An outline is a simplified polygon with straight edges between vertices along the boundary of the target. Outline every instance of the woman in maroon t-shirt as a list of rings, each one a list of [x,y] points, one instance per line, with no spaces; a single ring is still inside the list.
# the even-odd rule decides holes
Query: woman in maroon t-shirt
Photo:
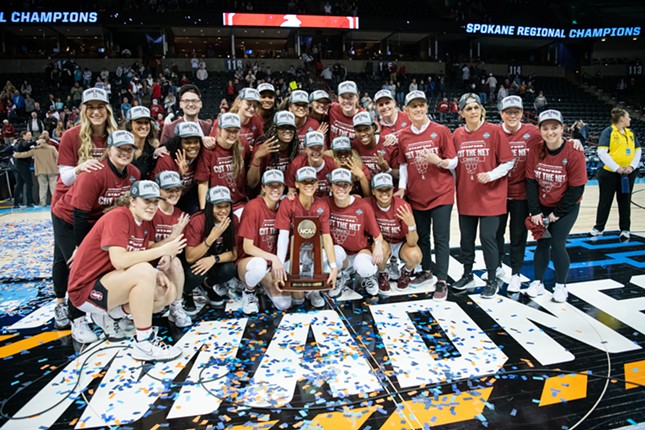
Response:
[[[534,151],[530,151],[526,161],[527,197],[532,223],[547,227],[551,237],[539,239],[535,253],[534,270],[535,279],[526,292],[530,297],[536,297],[546,292],[543,284],[544,274],[551,258],[555,271],[555,285],[552,299],[557,302],[566,302],[568,294],[566,287],[570,261],[566,248],[566,240],[577,218],[584,189],[587,180],[585,156],[583,152],[575,150],[572,142],[563,138],[564,125],[561,113],[555,110],[546,110],[539,115],[539,125],[543,143]]]

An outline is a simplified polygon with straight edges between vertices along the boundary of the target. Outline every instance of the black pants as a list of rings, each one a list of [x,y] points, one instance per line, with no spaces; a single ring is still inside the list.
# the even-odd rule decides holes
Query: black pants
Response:
[[[566,249],[566,241],[571,230],[578,216],[580,206],[578,203],[569,213],[555,222],[550,224],[548,229],[551,234],[551,238],[538,240],[537,247],[535,252],[534,271],[535,280],[543,281],[545,272],[550,260],[553,261],[555,272],[555,283],[566,284],[569,270],[570,258]],[[543,207],[542,212],[546,218],[554,209]]]
[[[69,279],[70,270],[67,262],[74,252],[75,245],[73,225],[66,222],[56,216],[52,212],[52,222],[54,238],[54,251],[52,271],[52,279],[56,298],[63,299],[67,291]],[[68,311],[70,316],[73,320],[83,316],[85,314],[77,309],[68,300]]]
[[[30,169],[28,164],[20,163],[16,163],[15,170],[14,169],[16,181],[14,192],[14,204],[19,206],[23,201],[23,188],[25,188],[26,198],[26,205],[34,205],[33,192],[33,183]]]
[[[429,210],[413,210],[413,213],[417,227],[419,238],[418,244],[422,252],[422,266],[423,270],[430,270],[432,265],[430,235],[431,227],[435,247],[436,263],[434,270],[438,280],[446,280],[449,262],[450,220],[453,205],[442,205]]]
[[[619,227],[621,231],[629,231],[631,222],[631,198],[633,187],[637,172],[635,171],[628,175],[629,183],[629,193],[622,193],[621,188],[621,179],[622,175],[615,172],[610,172],[601,167],[597,173],[599,188],[599,201],[597,209],[595,228],[600,231],[604,231],[611,208],[614,195],[616,195],[616,200],[618,204],[619,218]]]
[[[503,260],[505,246],[504,236],[510,213],[510,257],[512,274],[519,274],[523,265],[528,231],[525,225],[525,219],[529,214],[527,200],[507,200],[507,213],[500,216],[500,224],[497,233],[497,241],[499,260],[500,267]]]
[[[182,263],[184,267],[185,279],[184,290],[184,294],[189,294],[197,287],[201,285],[205,280],[208,286],[212,286],[225,283],[234,278],[237,273],[235,263],[231,262],[216,264],[204,275],[197,275],[192,272],[190,265],[184,259]]]
[[[472,272],[475,259],[475,241],[478,225],[479,223],[480,238],[489,279],[496,279],[496,270],[499,264],[499,256],[497,246],[496,234],[499,226],[500,216],[475,216],[459,215],[460,237],[461,256],[464,268],[464,273],[468,274]]]

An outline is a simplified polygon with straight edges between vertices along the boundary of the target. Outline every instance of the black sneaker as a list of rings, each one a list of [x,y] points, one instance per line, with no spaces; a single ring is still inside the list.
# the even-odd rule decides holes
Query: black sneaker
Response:
[[[197,308],[193,297],[192,294],[188,294],[184,293],[183,296],[183,308],[186,313],[191,316],[195,315],[197,312]]]
[[[223,307],[226,302],[228,298],[228,294],[226,286],[218,284],[212,287],[208,287],[204,285],[202,288],[205,289],[210,305],[214,307]]]
[[[411,285],[416,286],[420,286],[432,280],[433,276],[433,274],[431,270],[424,270],[418,274],[411,282]]]
[[[465,290],[469,288],[473,288],[475,287],[475,283],[474,278],[472,273],[467,273],[469,274],[464,274],[461,279],[460,279],[451,286],[456,290]]]
[[[488,280],[485,287],[484,288],[481,293],[481,297],[487,299],[494,298],[498,291],[498,284],[496,279],[492,279],[494,280]]]

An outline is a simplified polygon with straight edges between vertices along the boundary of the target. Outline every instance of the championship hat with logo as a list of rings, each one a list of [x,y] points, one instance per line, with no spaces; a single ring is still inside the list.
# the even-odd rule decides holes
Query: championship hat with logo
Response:
[[[283,126],[287,126],[296,127],[295,122],[295,117],[293,113],[286,111],[277,111],[274,117],[274,125],[277,127]]]
[[[356,83],[352,81],[343,81],[345,82],[341,82],[338,86],[338,94],[339,96],[345,94],[354,94],[358,95],[358,89]]]
[[[339,137],[334,138],[331,145],[331,149],[334,151],[342,151],[351,150],[351,143],[348,137],[343,136],[339,136]]]
[[[90,101],[99,101],[104,103],[109,104],[109,100],[107,92],[103,89],[94,87],[84,90],[82,96],[82,105]]]
[[[224,202],[232,203],[231,194],[230,196],[230,191],[227,187],[223,186],[214,186],[209,189],[206,197],[206,201],[214,205]]]
[[[316,101],[324,99],[326,99],[331,102],[331,99],[329,95],[326,91],[322,90],[316,90],[311,93],[310,96],[309,100],[312,101]]]
[[[241,89],[238,96],[240,100],[255,101],[260,101],[260,96],[259,91],[253,88],[244,88],[242,89]]]
[[[275,93],[275,89],[273,85],[269,83],[262,83],[258,85],[257,90],[260,93],[267,91]]]
[[[149,198],[161,198],[159,185],[153,181],[147,180],[141,180],[135,182],[130,189],[130,193],[131,197],[136,198],[138,197],[146,199]]]
[[[197,123],[189,122],[184,121],[177,124],[175,128],[175,134],[181,138],[198,137],[203,138],[203,132],[201,128]]]
[[[157,174],[155,180],[159,187],[164,190],[174,188],[182,187],[182,182],[179,173],[174,171],[167,170],[161,172]]]
[[[270,169],[272,170],[268,170],[263,174],[262,179],[262,184],[264,185],[272,183],[279,183],[284,184],[284,175],[282,171],[275,169]]]
[[[330,177],[330,183],[337,183],[341,182],[352,183],[352,176],[351,172],[347,169],[341,168],[337,168],[331,172]]]
[[[300,103],[303,104],[308,104],[309,102],[309,96],[307,92],[302,90],[295,90],[290,94],[289,99],[289,103],[292,104]]]
[[[233,113],[225,113],[220,115],[218,119],[218,124],[219,128],[225,129],[230,128],[241,128],[241,122],[240,118],[237,114]]]
[[[118,130],[113,132],[108,136],[107,145],[109,147],[118,147],[126,145],[130,145],[135,146],[134,138],[133,134],[127,131],[123,130]]]
[[[422,91],[416,90],[408,93],[405,98],[405,104],[406,106],[410,104],[413,100],[421,99],[427,103],[427,99],[425,93]]]
[[[393,101],[394,97],[392,95],[391,91],[387,89],[382,89],[377,92],[374,97],[374,101],[376,102],[380,99],[385,98],[392,99]]]
[[[502,99],[500,109],[500,111],[503,111],[507,109],[512,108],[523,109],[523,104],[522,99],[518,96],[511,95],[513,96],[508,96]]]
[[[363,111],[362,112],[358,112],[353,118],[353,126],[356,127],[364,125],[373,125],[374,121],[370,113]]]
[[[317,174],[316,169],[310,166],[306,166],[297,170],[296,175],[296,180],[297,182],[301,182],[307,180],[317,180]]]
[[[320,132],[316,131],[311,131],[307,133],[306,132],[305,139],[305,143],[304,141],[306,147],[320,146],[324,146],[324,134]]]
[[[372,181],[371,187],[374,189],[387,188],[393,188],[393,180],[391,175],[387,173],[380,173],[373,176]]]
[[[562,115],[560,111],[555,110],[551,109],[552,110],[547,110],[540,113],[538,123],[538,125],[540,125],[545,121],[549,120],[553,120],[557,121],[562,124],[564,124]]]
[[[141,119],[145,119],[152,120],[151,114],[149,108],[142,106],[134,106],[128,111],[127,118],[128,121],[135,121]]]

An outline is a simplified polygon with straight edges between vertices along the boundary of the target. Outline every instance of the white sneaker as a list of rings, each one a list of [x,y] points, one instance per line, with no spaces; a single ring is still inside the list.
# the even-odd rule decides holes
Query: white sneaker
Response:
[[[96,335],[90,327],[87,321],[85,316],[76,319],[72,323],[71,329],[72,333],[72,338],[78,342],[83,344],[87,344],[95,342],[100,338]]]
[[[626,242],[630,240],[630,231],[621,231],[620,235],[619,236],[619,241],[622,242]]]
[[[310,291],[305,294],[305,296],[310,302],[313,308],[320,308],[324,306],[325,302],[321,295],[318,291]]]
[[[128,336],[123,332],[117,320],[114,319],[107,314],[91,314],[91,318],[93,322],[99,326],[105,334],[108,340],[113,341],[118,341],[122,340]]]
[[[181,328],[188,327],[192,325],[192,320],[190,316],[186,312],[183,307],[183,302],[173,303],[170,305],[170,309],[168,317],[169,321],[174,323],[177,327]]]
[[[589,233],[592,237],[601,236],[603,233],[604,232],[597,229],[594,227]]]
[[[54,313],[55,319],[55,326],[57,329],[61,329],[69,327],[70,323],[68,313],[68,308],[66,303],[57,303],[55,307]]]
[[[530,283],[528,290],[527,288],[525,291],[525,295],[526,294],[530,297],[534,298],[544,294],[546,291],[544,286],[542,282],[537,280]]]
[[[333,289],[328,292],[329,297],[334,298],[340,296],[350,279],[350,275],[348,270],[342,270],[337,280],[336,285]]]
[[[159,337],[154,336],[150,339],[140,342],[133,342],[131,355],[135,359],[143,361],[168,361],[173,360],[182,355],[183,351],[179,347],[165,344]]]
[[[248,292],[244,291],[242,295],[242,302],[243,312],[247,315],[255,314],[259,312],[259,301],[257,296],[255,292]]]
[[[496,270],[496,278],[499,279],[505,276],[505,272],[504,268],[500,266]],[[488,273],[486,270],[482,275],[482,280],[487,280],[488,278]]]
[[[566,285],[565,285],[560,284],[555,286],[552,299],[555,302],[561,303],[566,302],[568,295]]]
[[[125,318],[118,319],[117,322],[121,330],[122,331],[129,337],[134,336],[136,332],[136,328],[135,328],[133,320],[129,317],[123,317]]]
[[[378,294],[379,290],[378,282],[375,276],[369,276],[371,277],[364,278],[362,282],[362,285],[367,293],[372,296],[376,296]]]
[[[521,278],[519,274],[513,274],[507,288],[507,292],[511,293],[515,293],[520,291],[521,285]]]

